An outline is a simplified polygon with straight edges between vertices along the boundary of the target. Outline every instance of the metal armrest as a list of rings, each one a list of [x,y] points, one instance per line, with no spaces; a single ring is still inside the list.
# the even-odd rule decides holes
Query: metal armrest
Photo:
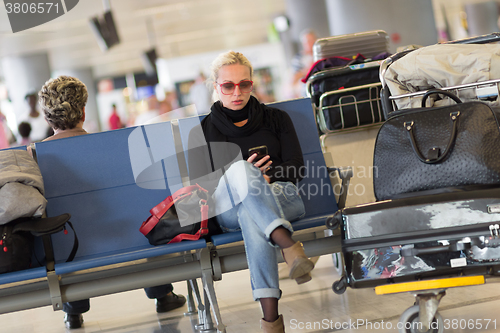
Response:
[[[333,172],[337,172],[338,176],[342,180],[341,184],[341,188],[338,199],[337,200],[337,205],[339,209],[343,209],[345,207],[348,191],[350,180],[353,176],[353,171],[352,167],[348,166],[346,167],[327,167],[329,173]]]
[[[331,180],[335,177],[335,172],[341,180],[340,190],[338,194],[336,192],[335,195],[338,195],[337,201],[337,205],[339,209],[343,209],[345,207],[348,191],[350,180],[353,176],[353,170],[351,166],[343,167],[335,167],[334,161],[331,153],[324,153],[323,155],[325,159],[325,163]],[[336,185],[332,184],[334,190]]]

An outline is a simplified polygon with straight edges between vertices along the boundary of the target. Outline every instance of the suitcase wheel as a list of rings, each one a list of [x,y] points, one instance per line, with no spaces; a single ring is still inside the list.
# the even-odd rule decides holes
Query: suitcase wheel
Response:
[[[327,218],[325,223],[326,223],[327,228],[332,229],[332,230],[339,229],[340,225],[340,223],[339,219],[333,216],[331,216]]]
[[[347,280],[345,276],[344,276],[339,280],[334,282],[332,286],[332,288],[333,292],[339,295],[343,294],[346,290],[347,286]]]
[[[399,320],[399,326],[398,324],[399,333],[443,333],[444,329],[444,323],[441,316],[437,311],[432,321],[430,329],[426,331],[421,331],[422,325],[419,319],[419,305],[414,305],[407,309],[401,316]]]

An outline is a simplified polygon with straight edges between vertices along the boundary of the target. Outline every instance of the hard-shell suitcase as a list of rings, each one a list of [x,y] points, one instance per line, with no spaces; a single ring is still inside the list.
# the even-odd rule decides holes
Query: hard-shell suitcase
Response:
[[[335,56],[345,57],[350,58],[359,53],[368,58],[373,57],[380,53],[389,52],[389,39],[387,33],[383,29],[363,32],[341,35],[318,39],[313,46],[313,55],[314,61]]]
[[[457,190],[453,192],[425,195],[346,208],[337,212],[335,216],[327,222],[327,226],[333,229],[340,227],[342,234],[342,248],[345,261],[345,272],[340,282],[344,290],[347,285],[354,288],[369,287],[390,283],[407,282],[445,276],[494,274],[500,272],[500,236],[499,232],[500,210],[500,188],[476,190]]]

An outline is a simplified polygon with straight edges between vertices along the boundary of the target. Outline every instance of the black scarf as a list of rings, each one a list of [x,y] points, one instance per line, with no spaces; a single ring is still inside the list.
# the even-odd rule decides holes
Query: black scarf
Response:
[[[235,111],[223,107],[221,102],[215,102],[211,108],[211,120],[216,129],[225,137],[242,137],[247,136],[257,131],[262,127],[265,110],[265,106],[258,101],[254,96],[251,96],[246,106],[241,110]],[[233,124],[244,120],[248,118],[248,122],[243,126],[239,127]]]
[[[221,106],[221,102],[219,100],[217,107],[218,111],[220,108],[220,111],[226,115],[233,123],[237,123],[248,119],[248,115],[250,107],[250,103],[248,101],[246,104],[241,110],[232,110],[227,108],[223,106]]]

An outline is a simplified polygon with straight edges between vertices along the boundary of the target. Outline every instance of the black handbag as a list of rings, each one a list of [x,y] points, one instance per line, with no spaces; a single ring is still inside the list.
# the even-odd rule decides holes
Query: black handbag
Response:
[[[480,102],[463,103],[454,95],[448,92],[434,89],[427,92],[422,99],[422,108],[402,110],[391,113],[391,117],[383,124],[378,133],[375,145],[373,177],[374,192],[377,200],[393,199],[405,194],[430,190],[450,188],[461,188],[473,185],[490,186],[500,184],[500,140],[499,121],[500,111]],[[458,104],[449,106],[425,108],[426,99],[433,94],[444,94],[455,100]]]
[[[151,215],[147,220],[143,222],[140,228],[140,232],[147,237],[151,245],[157,245],[175,243],[184,240],[196,240],[223,232],[214,218],[208,218],[214,214],[209,212],[213,208],[212,201],[206,190],[197,184],[185,187],[177,191],[150,210]],[[188,225],[181,225],[181,221],[189,221]],[[199,222],[192,223],[194,220]]]

